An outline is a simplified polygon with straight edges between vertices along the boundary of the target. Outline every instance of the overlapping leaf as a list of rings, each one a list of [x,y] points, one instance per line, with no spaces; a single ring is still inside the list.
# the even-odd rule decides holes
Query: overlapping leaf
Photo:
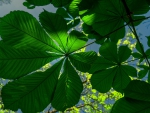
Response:
[[[133,19],[141,18],[136,15],[145,13],[149,11],[149,7],[146,1],[147,0],[142,1],[142,4],[140,0],[127,0],[125,1],[130,10],[130,14],[127,13],[126,10],[125,4],[123,4],[121,0],[99,0],[98,3],[93,6],[94,7],[82,15],[82,20],[87,24],[92,26],[94,30],[100,34],[100,35],[104,36],[109,35],[112,41],[117,42],[118,40],[119,39],[124,37],[125,33],[124,23],[130,24],[129,23],[130,21],[127,15],[131,15]],[[134,24],[136,25],[140,24],[138,23],[140,22],[136,23]],[[133,15],[135,14],[136,16]],[[144,17],[140,17],[142,18]]]
[[[95,61],[92,66],[89,72],[93,74],[91,78],[91,80],[92,88],[96,89],[99,91],[104,93],[108,91],[111,87],[111,86],[116,90],[122,92],[122,88],[123,89],[127,86],[130,81],[130,77],[128,76],[132,76],[136,77],[137,75],[136,69],[130,66],[124,65],[121,63],[127,60],[130,56],[131,54],[131,50],[126,46],[120,46],[118,52],[117,50],[117,46],[113,43],[104,43],[100,48],[100,54],[101,56],[96,60]]]
[[[150,85],[147,83],[143,81],[135,80],[133,80],[133,82],[132,80],[124,90],[124,95],[125,97],[118,100],[114,105],[111,111],[111,113],[117,113],[115,112],[126,113],[134,113],[132,112],[137,113],[146,113],[150,112],[150,97],[149,99],[150,91]]]
[[[39,23],[33,16],[26,12],[22,11],[15,11],[11,12],[5,16],[1,18],[0,27],[0,33],[1,37],[5,43],[12,46],[16,48],[23,49],[31,49],[43,51],[47,51],[56,52],[60,53],[61,52],[59,48],[57,47],[53,41],[46,33],[40,25]],[[9,28],[9,33],[8,31]]]
[[[3,17],[1,22],[0,29],[0,33],[5,44],[4,45],[1,40],[0,47],[0,71],[1,77],[6,78],[11,78],[16,80],[7,84],[2,91],[2,96],[4,104],[6,109],[11,109],[15,111],[19,108],[25,113],[36,112],[42,111],[52,100],[53,107],[59,110],[64,111],[65,109],[74,105],[78,102],[83,88],[82,83],[73,66],[74,65],[77,70],[82,70],[86,71],[94,61],[98,55],[95,52],[79,53],[74,54],[72,53],[84,47],[87,41],[86,37],[83,33],[76,31],[71,31],[68,35],[66,27],[67,27],[66,22],[60,15],[51,13],[45,11],[40,14],[40,19],[43,29],[33,16],[27,13],[22,11],[15,11]],[[49,69],[43,73],[39,72],[32,72],[53,60],[62,57],[62,56],[68,59],[65,61],[64,68],[62,65],[63,60],[53,66]],[[81,68],[78,64],[74,62],[76,60],[85,68]],[[6,28],[10,28],[10,34],[8,33]],[[69,63],[68,58],[69,56],[72,64]],[[32,105],[36,106],[31,110]],[[18,18],[18,22],[14,21]],[[79,59],[76,57],[84,57]],[[58,99],[62,99],[61,103]],[[10,46],[6,45],[6,44],[10,44]],[[62,72],[60,71],[62,66]],[[63,73],[60,76],[59,73]],[[57,80],[59,81],[57,85]],[[64,89],[67,90],[60,91]],[[87,58],[83,60],[83,58]]]
[[[116,102],[113,107],[110,113],[149,113],[150,111],[150,102],[140,101],[132,99],[124,98],[122,98],[117,101]]]
[[[66,5],[70,3],[72,0],[52,0],[52,4],[56,7],[61,7]]]
[[[23,113],[33,113],[42,111],[48,104],[52,101],[54,93],[57,83],[61,67],[63,62],[62,63],[62,60],[58,62],[58,63],[54,65],[49,69],[44,72],[36,72],[30,75],[23,77],[18,80],[12,81],[14,82],[10,82],[2,88],[2,99],[5,106],[5,109],[10,109],[14,111],[17,111],[19,107],[21,109]]]
[[[7,79],[14,79],[18,78],[22,76],[24,76],[40,68],[47,63],[48,63],[53,60],[58,58],[62,56],[52,53],[48,53],[40,51],[29,50],[25,50],[15,49],[14,48],[7,45],[1,41],[0,42],[0,77]]]
[[[96,52],[90,51],[91,52],[86,52],[76,53],[72,55],[69,56],[69,58],[71,62],[76,68],[78,70],[82,72],[86,72],[89,71],[90,67],[91,69],[91,64],[94,63],[92,62],[96,60],[97,56]]]

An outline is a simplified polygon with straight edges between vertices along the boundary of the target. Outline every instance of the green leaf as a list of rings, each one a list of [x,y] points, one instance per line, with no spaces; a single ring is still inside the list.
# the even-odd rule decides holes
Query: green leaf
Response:
[[[39,15],[40,21],[42,25],[46,30],[50,37],[57,42],[63,51],[66,52],[65,48],[67,41],[68,34],[67,33],[67,26],[66,22],[63,17],[58,14],[52,13],[45,11],[43,12]]]
[[[144,48],[143,46],[142,43],[139,44],[139,43],[136,43],[136,48],[142,55]],[[141,44],[141,46],[140,45]],[[141,47],[142,46],[142,48]],[[142,49],[143,49],[143,50]]]
[[[106,59],[111,61],[118,62],[117,48],[117,45],[111,42],[112,43],[105,43],[101,46],[99,52],[100,52],[100,56],[101,55],[106,58]],[[112,52],[112,50],[113,50],[113,51]]]
[[[87,37],[82,33],[78,31],[73,30],[73,32],[72,30],[67,39],[67,43],[66,48],[67,52],[66,53],[68,54],[73,52],[81,48],[84,48],[82,47],[86,44],[87,40]]]
[[[35,7],[36,6],[32,5],[28,2],[23,2],[23,5],[29,9],[34,9]]]
[[[109,91],[112,86],[113,80],[115,76],[117,69],[116,67],[108,69],[100,71],[99,71],[93,74],[90,81],[91,81],[92,87],[92,88],[97,90],[102,93],[105,93]]]
[[[38,6],[42,6],[50,4],[52,0],[41,0],[43,1],[39,0],[25,0],[28,2],[33,5]]]
[[[52,0],[52,4],[56,7],[61,7],[66,5],[70,3],[72,0]]]
[[[147,49],[145,53],[148,57],[149,59],[150,57],[150,49]]]
[[[141,79],[146,76],[147,72],[148,74],[148,69],[143,69],[145,70],[140,70],[138,74],[138,78]]]
[[[14,49],[13,47],[8,46],[4,43],[1,42],[0,45],[0,77],[8,79],[14,79],[18,78],[22,76],[24,76],[40,68],[47,63],[48,63],[53,60],[58,58],[62,56],[56,54],[43,52],[39,51],[27,50]]]
[[[112,85],[115,90],[119,92],[123,92],[123,89],[126,88],[126,87],[129,83],[131,80],[128,73],[128,69],[126,72],[126,68],[123,67],[125,66],[121,66],[117,68],[117,70],[116,74],[114,78],[113,84]]]
[[[73,22],[70,22],[67,26],[68,32],[71,28],[75,27],[80,24],[80,18],[74,20],[70,20]]]
[[[131,50],[126,46],[120,46],[118,52],[118,54],[119,62],[123,62],[127,60],[130,56],[131,54]]]
[[[149,10],[149,5],[147,4],[147,0],[143,0],[141,3],[141,0],[126,0],[126,2],[128,6],[130,11],[135,15],[139,15],[147,13]]]
[[[123,69],[125,72],[126,73],[130,76],[133,77],[137,77],[137,72],[136,68],[133,67],[128,65],[122,65]]]
[[[124,91],[124,93],[125,97],[126,97],[138,100],[145,101],[149,101],[150,103],[150,95],[149,97],[150,93],[150,84],[143,81],[135,80],[134,80],[130,82]]]
[[[148,42],[147,43],[150,48],[150,36],[145,37],[147,38]]]
[[[23,49],[31,49],[43,51],[60,52],[61,52],[60,50],[55,44],[49,37],[44,30],[40,25],[38,21],[30,14],[26,12],[22,11],[15,11],[11,12],[5,16],[1,18],[0,31],[1,38],[2,38],[5,43],[12,46],[16,48]],[[9,33],[8,31],[9,28]]]
[[[67,59],[64,65],[64,70],[62,74],[61,74],[56,88],[54,97],[52,101],[52,106],[58,110],[60,111],[64,111],[67,108],[69,108],[73,106],[78,103],[79,99],[80,99],[80,95],[83,89],[83,86],[80,78],[75,70],[69,62],[68,59]]]
[[[72,55],[69,56],[69,58],[71,62],[73,65],[73,67],[74,65],[76,69],[82,72],[86,72],[90,70],[88,69],[90,69],[93,62],[97,59],[97,55],[96,52],[90,51],[88,52],[84,52],[76,53]]]
[[[111,61],[108,60],[103,58],[104,57],[98,57],[92,65],[90,70],[87,72],[91,73],[95,73],[97,71],[105,69],[113,66],[116,65],[116,64]]]
[[[136,58],[142,58],[143,55],[137,52],[133,53],[132,52],[132,56]]]
[[[68,10],[69,12],[74,18],[78,16],[79,14],[79,10],[78,6],[82,0],[72,0],[72,1],[69,6]]]
[[[14,111],[17,111],[19,107],[21,109],[23,113],[33,113],[40,112],[45,108],[46,108],[48,104],[52,101],[53,97],[53,96],[58,79],[59,73],[62,65],[62,61],[64,60],[62,60],[60,61],[54,65],[49,69],[44,72],[36,72],[28,76],[26,76],[12,82],[10,82],[3,87],[2,90],[2,98],[3,102],[5,105],[5,109],[10,109]],[[56,102],[59,103],[59,101]]]
[[[113,107],[110,113],[149,113],[150,111],[150,102],[140,101],[127,98],[122,98],[117,101],[116,102],[113,106]]]
[[[67,12],[64,8],[58,8],[56,12],[56,14],[58,14],[65,18],[70,18],[69,14]]]

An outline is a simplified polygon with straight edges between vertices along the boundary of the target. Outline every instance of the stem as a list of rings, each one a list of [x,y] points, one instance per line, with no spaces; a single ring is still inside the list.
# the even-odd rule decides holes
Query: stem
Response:
[[[103,37],[97,40],[103,40],[101,39],[105,38],[111,34],[112,34],[117,31],[129,24],[131,22],[129,22],[124,25],[109,33],[104,36],[101,36]],[[79,50],[92,44],[96,42],[97,41],[94,41],[76,50],[69,53],[70,54]]]
[[[150,68],[150,64],[146,55],[142,46],[142,44],[141,44],[138,36],[134,25],[134,21],[131,16],[131,14],[132,14],[127,5],[125,1],[126,0],[122,0],[122,2],[125,8],[127,14],[131,23],[131,25],[133,29],[133,31],[132,31],[135,36],[137,41],[139,44],[142,51],[142,53],[147,62]],[[129,26],[129,28],[130,28],[130,27]]]

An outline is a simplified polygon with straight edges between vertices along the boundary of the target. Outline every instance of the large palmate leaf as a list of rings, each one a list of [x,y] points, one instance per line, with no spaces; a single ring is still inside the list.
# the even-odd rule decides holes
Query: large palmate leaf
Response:
[[[79,100],[80,99],[80,95],[83,89],[82,81],[81,80],[74,68],[72,67],[67,58],[64,65],[64,71],[61,75],[58,82],[55,93],[54,97],[52,101],[52,106],[58,110],[63,111],[67,108],[74,106]]]
[[[47,63],[51,61],[60,57],[62,57],[58,55],[53,53],[48,53],[39,51],[27,50],[14,49],[14,48],[7,45],[1,41],[0,42],[0,77],[8,79],[15,79],[28,74],[31,72],[36,70],[40,68]]]
[[[92,26],[94,30],[100,34],[100,35],[104,36],[109,35],[112,41],[117,42],[118,40],[119,39],[124,37],[125,33],[124,23],[130,24],[129,23],[130,19],[129,21],[128,15],[131,15],[133,19],[141,18],[137,16],[137,15],[145,13],[148,11],[149,11],[149,7],[146,1],[147,0],[144,0],[142,3],[140,0],[136,0],[132,1],[133,0],[127,0],[125,1],[130,10],[130,14],[127,13],[129,12],[126,12],[126,7],[123,6],[126,5],[122,3],[122,0],[99,0],[97,4],[94,5],[91,9],[92,10],[87,11],[82,16],[82,20],[87,24]],[[140,24],[139,23],[139,22],[135,24],[136,25]],[[136,16],[134,16],[135,13]]]
[[[150,95],[149,97],[150,93],[150,84],[147,83],[143,81],[135,80],[133,81],[131,81],[125,89],[124,92],[125,97],[132,98],[133,99],[145,101],[149,101],[150,103]]]
[[[0,27],[0,33],[1,37],[5,43],[12,46],[16,48],[27,49],[41,50],[42,51],[60,52],[60,50],[55,44],[52,39],[48,38],[50,37],[48,36],[40,25],[39,23],[33,16],[26,12],[22,11],[14,11],[12,12],[11,12],[5,16],[1,18]],[[9,33],[8,31],[9,28]]]
[[[42,111],[48,104],[52,101],[55,89],[57,83],[60,70],[63,62],[61,61],[54,65],[49,69],[44,72],[36,72],[28,76],[23,77],[18,80],[12,81],[14,82],[10,82],[2,88],[2,99],[5,106],[5,109],[10,109],[14,111],[17,111],[19,107],[21,109],[23,113],[34,113]]]
[[[116,102],[113,107],[110,113],[149,113],[150,111],[150,102],[140,101],[132,99],[126,98],[122,98],[117,101]]]
[[[131,50],[126,46],[120,46],[118,51],[117,52],[117,48],[116,44],[112,43],[104,43],[100,48],[100,54],[101,56],[95,60],[95,61],[92,65],[91,69],[88,71],[91,73],[93,73],[91,80],[92,88],[96,89],[99,91],[104,93],[108,91],[111,87],[111,86],[116,90],[120,92],[122,92],[125,87],[127,86],[130,81],[130,76],[136,77],[137,76],[137,72],[135,68],[130,66],[124,65],[122,62],[126,61],[130,56],[131,54]]]
[[[85,72],[89,71],[89,70],[91,67],[92,63],[96,60],[97,56],[96,52],[90,51],[91,52],[86,52],[76,53],[69,56],[69,58],[71,62],[76,68],[76,69],[80,71]]]

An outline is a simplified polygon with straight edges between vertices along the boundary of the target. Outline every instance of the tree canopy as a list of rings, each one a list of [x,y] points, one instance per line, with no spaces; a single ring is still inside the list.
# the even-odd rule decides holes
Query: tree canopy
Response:
[[[142,43],[136,29],[137,26],[150,17],[145,15],[150,9],[150,4],[149,0],[122,0],[46,0],[27,0],[22,4],[29,9],[32,9],[38,6],[43,6],[51,4],[57,8],[56,13],[49,12],[44,9],[40,14],[38,20],[32,15],[27,12],[18,10],[17,11],[13,11],[0,18],[0,35],[2,39],[0,42],[0,77],[9,80],[7,84],[3,86],[1,91],[2,101],[4,105],[4,109],[9,109],[16,112],[19,108],[24,113],[34,113],[43,111],[49,104],[56,109],[51,112],[61,111],[64,112],[83,107],[86,105],[91,106],[93,110],[97,108],[92,106],[92,101],[95,106],[95,101],[102,104],[107,98],[104,94],[111,95],[115,92],[118,97],[117,100],[110,110],[110,113],[149,113],[150,111],[150,49],[145,49],[145,47]],[[100,46],[98,53],[93,50],[87,51],[84,49],[95,42]],[[37,71],[47,64],[51,63],[52,61],[55,62],[43,71]],[[146,37],[148,47],[150,47],[150,35]],[[81,97],[83,101],[84,105],[77,105]],[[101,109],[107,109],[109,106],[96,107]],[[87,43],[89,39],[94,39],[94,42]],[[143,81],[144,76],[148,76],[147,80]],[[85,96],[91,96],[89,101]],[[128,26],[130,32],[126,31]],[[91,92],[86,92],[89,88]],[[134,42],[130,41],[131,37]],[[135,63],[134,67],[131,63]]]

